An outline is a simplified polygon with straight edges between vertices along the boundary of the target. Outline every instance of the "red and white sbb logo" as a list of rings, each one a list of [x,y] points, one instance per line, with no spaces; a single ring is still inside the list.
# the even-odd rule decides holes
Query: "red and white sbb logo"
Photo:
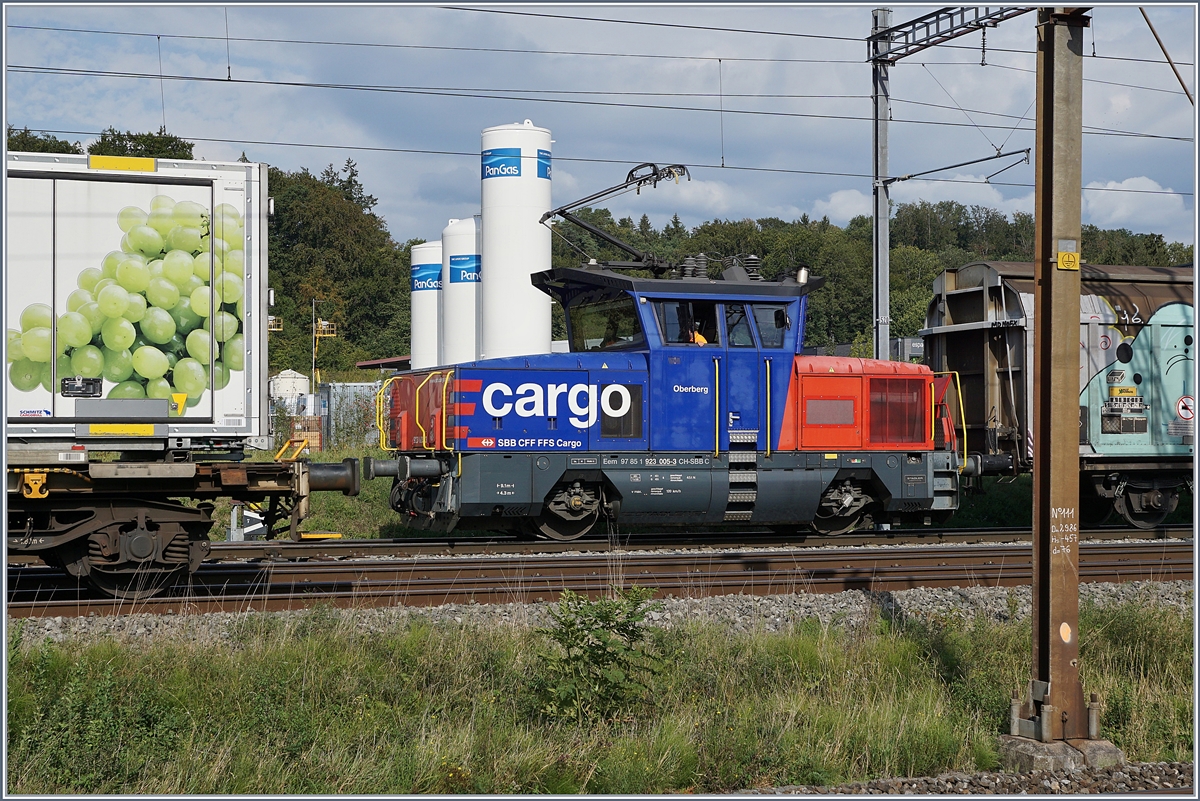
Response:
[[[481,438],[468,438],[468,448],[494,448],[496,444],[495,438],[490,437],[485,437]]]

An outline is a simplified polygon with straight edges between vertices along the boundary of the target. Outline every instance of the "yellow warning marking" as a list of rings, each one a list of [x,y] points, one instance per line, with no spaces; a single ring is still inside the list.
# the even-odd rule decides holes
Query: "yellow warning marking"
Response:
[[[838,455],[835,453],[826,453],[824,456],[825,459],[837,459]]]
[[[341,533],[325,532],[301,532],[300,536],[302,540],[313,540],[336,539],[341,539],[343,535]]]
[[[1079,253],[1075,252],[1058,252],[1058,269],[1076,271],[1080,269],[1080,264]]]
[[[187,393],[172,393],[169,403],[169,415],[176,416],[182,415],[186,408],[187,397]]]
[[[1109,388],[1110,397],[1138,397],[1138,387],[1114,386]]]
[[[90,169],[147,172],[156,172],[156,158],[116,156],[90,155],[88,165]]]
[[[154,424],[91,424],[89,430],[90,435],[111,435],[134,436],[154,436]]]
[[[48,492],[46,486],[47,476],[45,472],[32,472],[24,475],[21,487],[22,495],[27,498],[44,498],[48,496]]]

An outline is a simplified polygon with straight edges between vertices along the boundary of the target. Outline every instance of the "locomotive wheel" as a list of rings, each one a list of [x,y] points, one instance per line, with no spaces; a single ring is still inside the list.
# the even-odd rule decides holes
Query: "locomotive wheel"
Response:
[[[1151,529],[1159,526],[1177,505],[1177,497],[1170,491],[1151,490],[1141,494],[1141,503],[1135,505],[1128,494],[1118,496],[1114,502],[1114,508],[1125,520],[1137,529]],[[1140,505],[1140,509],[1134,507]]]
[[[535,527],[539,534],[553,540],[560,541],[570,541],[578,539],[588,533],[594,526],[599,518],[599,510],[592,514],[577,520],[571,520],[565,519],[551,512],[545,511],[533,521]]]
[[[810,524],[815,533],[825,536],[835,536],[848,533],[856,528],[863,521],[863,514],[859,512],[851,515],[824,518],[816,515]]]
[[[576,540],[589,532],[599,519],[603,500],[603,489],[597,486],[587,485],[581,480],[560,484],[548,498],[540,515],[531,522],[539,535],[558,541]]]

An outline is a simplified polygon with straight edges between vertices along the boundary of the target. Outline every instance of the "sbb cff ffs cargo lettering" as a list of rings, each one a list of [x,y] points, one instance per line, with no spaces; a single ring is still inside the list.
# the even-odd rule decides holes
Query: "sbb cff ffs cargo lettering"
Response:
[[[502,530],[565,541],[581,537],[602,521],[657,526],[745,523],[837,534],[874,522],[928,524],[943,521],[957,508],[959,474],[963,461],[946,403],[950,380],[919,364],[799,355],[809,292],[822,280],[753,281],[741,268],[729,269],[720,281],[630,277],[598,264],[579,269],[556,269],[531,276],[534,285],[559,301],[565,309],[570,352],[486,360],[396,375],[386,382],[380,395],[384,443],[398,458],[364,464],[366,477],[393,476],[390,504],[412,528],[445,532],[466,529]]]

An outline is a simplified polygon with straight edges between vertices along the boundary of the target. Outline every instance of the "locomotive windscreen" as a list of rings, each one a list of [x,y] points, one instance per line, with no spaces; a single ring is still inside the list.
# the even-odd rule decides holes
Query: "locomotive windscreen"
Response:
[[[571,348],[573,352],[606,350],[618,350],[644,346],[645,340],[632,296],[624,295],[614,299],[571,306],[569,312],[571,327]]]
[[[717,320],[717,303],[709,301],[671,301],[654,301],[655,312],[661,326],[664,341],[670,344],[720,344],[720,331]]]

